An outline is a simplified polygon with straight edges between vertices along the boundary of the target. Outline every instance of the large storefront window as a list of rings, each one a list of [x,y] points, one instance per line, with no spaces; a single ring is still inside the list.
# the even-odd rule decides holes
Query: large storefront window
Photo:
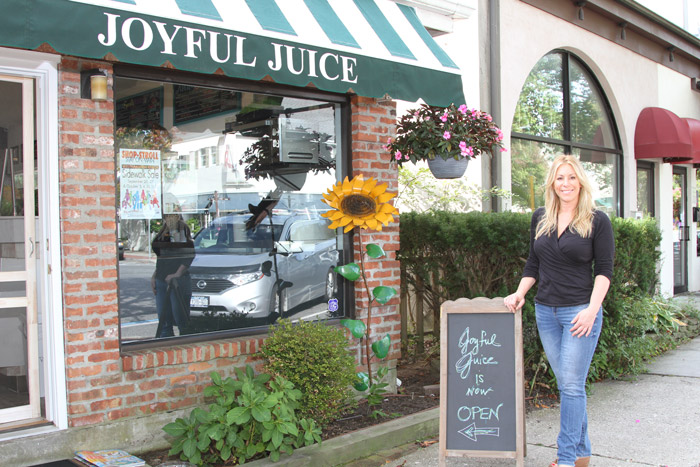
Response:
[[[120,318],[122,343],[212,332],[238,331],[267,325],[282,317],[298,320],[345,316],[347,309],[333,268],[343,261],[343,236],[328,228],[329,222],[320,215],[328,209],[321,196],[341,175],[341,104],[312,99],[115,77],[115,146],[119,185],[119,236],[124,248],[119,269]]]
[[[597,207],[611,214],[619,214],[620,206],[621,180],[619,140],[608,104],[594,77],[577,58],[566,52],[553,52],[542,58],[530,73],[521,92],[512,127],[512,175],[513,209],[523,211],[532,210],[544,204],[544,185],[547,172],[554,158],[561,154],[572,154],[580,158],[593,186],[593,196]]]

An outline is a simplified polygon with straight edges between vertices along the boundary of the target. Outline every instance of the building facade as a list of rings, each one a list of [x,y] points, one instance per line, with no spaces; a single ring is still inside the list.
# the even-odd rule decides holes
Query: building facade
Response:
[[[3,159],[0,224],[0,401],[0,458],[13,465],[70,457],[75,449],[123,448],[139,451],[164,444],[160,427],[204,402],[202,392],[214,370],[226,377],[247,364],[260,368],[259,350],[270,324],[280,318],[324,320],[337,327],[341,318],[367,319],[368,294],[335,274],[334,267],[360,258],[354,234],[329,229],[321,194],[347,177],[374,177],[390,191],[397,191],[397,173],[383,147],[396,122],[394,98],[442,104],[463,100],[460,71],[425,30],[414,7],[383,0],[344,2],[203,2],[120,0],[36,0],[12,2],[13,15],[3,17],[0,37],[1,155]],[[368,232],[362,240],[380,243],[389,256],[368,265],[369,285],[399,286],[399,229],[397,221],[379,232]],[[386,362],[394,369],[400,353],[398,299],[373,308],[373,339],[389,335],[392,343]],[[349,347],[363,366],[360,346],[351,337]]]

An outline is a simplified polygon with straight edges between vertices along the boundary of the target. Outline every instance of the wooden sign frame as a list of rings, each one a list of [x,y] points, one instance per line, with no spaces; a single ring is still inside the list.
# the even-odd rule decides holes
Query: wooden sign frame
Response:
[[[441,357],[440,376],[440,417],[439,440],[439,467],[446,466],[446,457],[514,458],[518,467],[523,467],[526,447],[525,430],[524,401],[523,344],[522,331],[522,310],[513,313],[506,308],[501,297],[490,299],[483,297],[472,299],[461,298],[455,301],[445,301],[441,307],[441,329],[440,353]],[[469,450],[447,449],[447,441],[448,369],[448,316],[452,314],[507,314],[513,316],[514,322],[514,360],[515,374],[513,375],[515,395],[515,451],[477,450]]]

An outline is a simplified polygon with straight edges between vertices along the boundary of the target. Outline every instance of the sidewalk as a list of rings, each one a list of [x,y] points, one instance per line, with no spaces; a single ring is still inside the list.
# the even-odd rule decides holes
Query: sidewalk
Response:
[[[645,466],[700,467],[700,336],[692,341],[655,359],[648,367],[648,373],[640,376],[633,381],[607,381],[594,384],[588,400],[589,430],[593,451],[591,467]],[[526,422],[527,453],[524,466],[546,467],[556,458],[556,439],[558,432],[559,410],[557,406],[549,409],[538,409],[528,414]],[[379,452],[370,459],[347,464],[346,467],[395,466],[419,466],[423,467],[438,466],[439,447],[437,443],[425,448],[416,448],[409,444],[404,446],[402,458],[388,451],[383,459]],[[513,459],[447,458],[447,466],[469,466],[490,467],[516,465]]]

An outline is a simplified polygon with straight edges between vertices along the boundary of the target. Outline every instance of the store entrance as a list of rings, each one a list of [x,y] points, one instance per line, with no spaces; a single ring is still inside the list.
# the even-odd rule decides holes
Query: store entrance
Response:
[[[673,255],[674,277],[674,294],[686,292],[688,289],[688,245],[690,238],[690,232],[687,211],[687,180],[686,169],[675,167],[673,171]]]
[[[36,176],[34,79],[0,75],[0,169],[0,427],[9,423],[40,418],[42,410],[39,377],[39,328],[37,308],[37,265],[38,255],[36,225],[38,210],[35,191]]]

